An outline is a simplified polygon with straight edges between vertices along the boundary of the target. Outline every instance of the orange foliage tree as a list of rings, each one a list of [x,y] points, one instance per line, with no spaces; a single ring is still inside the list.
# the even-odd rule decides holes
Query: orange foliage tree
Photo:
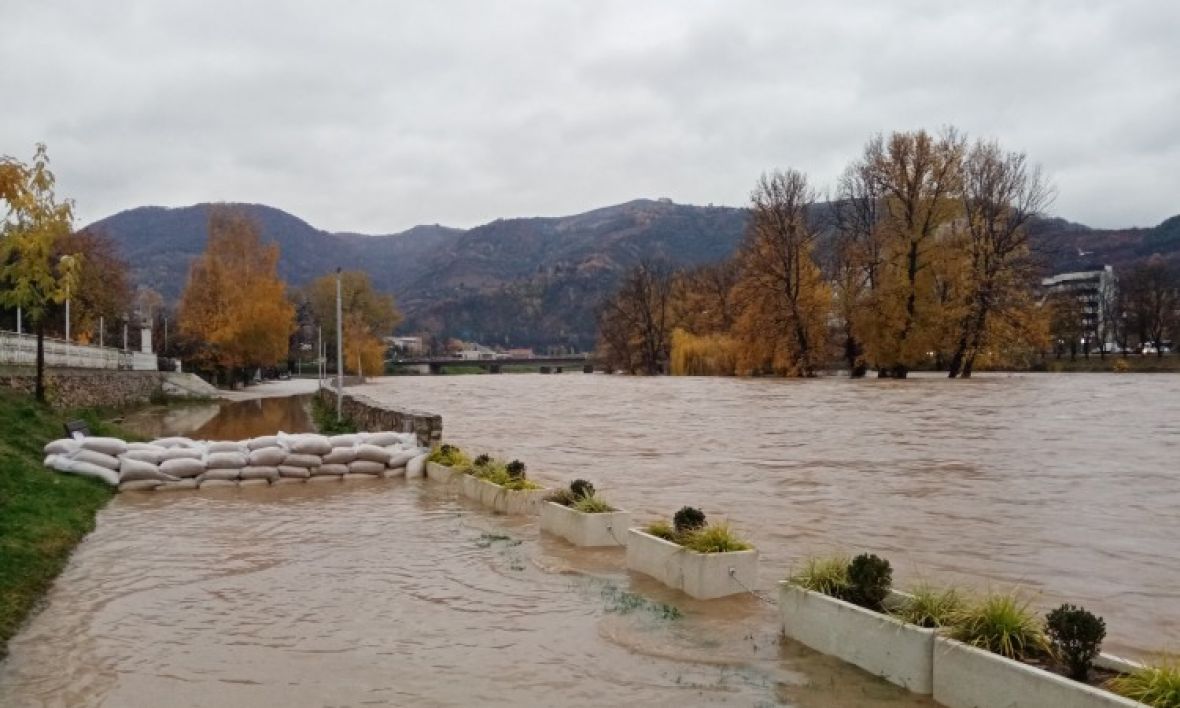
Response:
[[[340,274],[342,295],[344,368],[346,373],[355,374],[365,373],[379,375],[384,372],[386,347],[383,337],[390,335],[402,319],[392,296],[375,290],[367,273],[360,271],[348,271]],[[327,275],[319,278],[308,286],[306,296],[315,319],[323,324],[325,343],[329,357],[334,359],[336,323],[336,275]]]

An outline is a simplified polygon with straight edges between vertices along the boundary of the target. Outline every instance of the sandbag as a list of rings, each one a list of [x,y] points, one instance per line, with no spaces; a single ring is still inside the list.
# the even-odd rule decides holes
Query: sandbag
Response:
[[[206,479],[199,482],[199,489],[214,488],[230,488],[237,487],[239,483],[235,480],[215,479]]]
[[[322,476],[313,476],[304,481],[308,483],[340,482],[342,475],[324,475]]]
[[[344,464],[325,464],[311,470],[311,476],[340,476],[346,474],[349,470],[348,465]]]
[[[233,451],[229,452],[214,452],[205,456],[205,465],[210,468],[237,469],[247,466],[248,463],[246,455],[239,451]]]
[[[280,477],[271,481],[271,485],[274,486],[294,484],[301,484],[305,482],[305,478]]]
[[[288,453],[281,464],[288,466],[302,467],[311,468],[320,466],[322,462],[321,458],[316,455],[308,454]]]
[[[288,453],[283,449],[276,446],[256,449],[251,451],[248,458],[248,464],[254,466],[275,466],[282,463]]]
[[[413,459],[419,455],[415,450],[414,452],[401,452],[392,454],[386,466],[392,468],[404,467]]]
[[[326,436],[315,434],[302,434],[304,435],[292,436],[288,444],[289,450],[294,453],[320,456],[328,453],[333,449],[333,445]]]
[[[197,448],[179,447],[173,447],[161,450],[159,457],[161,463],[165,461],[179,459],[187,459],[200,460],[203,456],[201,450]]]
[[[243,480],[270,480],[278,477],[278,471],[276,467],[272,466],[248,466],[240,469],[240,478]]]
[[[151,449],[129,449],[127,452],[120,455],[120,459],[129,459],[149,463],[157,466],[162,460],[161,456],[165,448],[154,447]]]
[[[396,468],[388,468],[383,471],[381,475],[382,478],[398,478],[406,476],[406,467],[398,467]]]
[[[51,441],[44,446],[43,451],[46,455],[59,454],[68,455],[78,451],[81,447],[80,443],[75,440],[66,438]]]
[[[322,457],[323,464],[341,464],[346,465],[356,459],[356,451],[350,447],[339,447],[334,449]]]
[[[83,448],[75,452],[70,458],[75,460],[92,463],[113,470],[118,470],[120,465],[119,459],[110,455],[90,449]]]
[[[146,480],[169,481],[175,481],[180,478],[162,472],[157,465],[129,458],[125,456],[120,460],[119,471],[119,477],[120,483],[125,482]]]
[[[423,453],[410,460],[406,466],[406,479],[420,478],[424,476],[426,462],[430,454]]]
[[[379,474],[355,473],[350,472],[350,473],[343,475],[341,479],[345,481],[349,481],[372,480],[379,479]]]
[[[350,474],[363,474],[378,475],[386,469],[384,463],[367,460],[357,460],[348,464],[348,470]]]
[[[277,469],[280,477],[291,478],[299,478],[304,479],[311,476],[311,469],[304,467],[296,467],[284,465],[280,465]]]
[[[138,480],[120,483],[118,487],[119,491],[151,491],[165,483],[160,480]]]
[[[247,441],[247,446],[250,451],[253,451],[258,449],[276,447],[278,446],[278,437],[273,435],[263,436],[253,438]]]
[[[356,460],[377,462],[384,466],[388,464],[391,456],[389,452],[383,448],[370,444],[363,444],[355,447]]]
[[[152,443],[138,442],[129,442],[127,446],[128,451],[141,450],[151,450],[158,449],[159,446]]]
[[[374,432],[368,434],[364,442],[371,445],[382,447],[394,444],[400,442],[402,438],[398,433],[390,432]]]
[[[192,490],[198,488],[198,483],[196,479],[192,478],[188,479],[184,479],[173,482],[163,482],[160,486],[156,487],[156,491],[165,491]]]
[[[70,459],[58,455],[57,463],[54,468],[62,472],[96,478],[101,480],[112,486],[117,486],[119,481],[117,472],[102,466],[84,461]]]
[[[270,483],[269,478],[252,478],[250,479],[243,479],[238,482],[238,486],[242,487],[259,486],[268,486]]]
[[[208,453],[248,453],[248,448],[245,443],[232,441],[212,441],[207,444],[206,448]]]
[[[112,457],[116,457],[121,454],[127,451],[128,447],[126,442],[117,438],[103,437],[85,437],[80,442],[82,449],[95,451]]]
[[[159,467],[160,471],[164,473],[175,477],[186,478],[195,477],[207,470],[205,464],[201,459],[181,458],[164,460]]]
[[[240,476],[241,468],[226,469],[222,468],[209,468],[202,474],[198,476],[198,481],[236,481]]]
[[[181,447],[193,447],[195,443],[191,438],[175,436],[154,440],[151,444],[155,446],[170,448]]]
[[[350,448],[362,442],[359,435],[353,434],[339,434],[328,437],[328,439],[333,448]]]

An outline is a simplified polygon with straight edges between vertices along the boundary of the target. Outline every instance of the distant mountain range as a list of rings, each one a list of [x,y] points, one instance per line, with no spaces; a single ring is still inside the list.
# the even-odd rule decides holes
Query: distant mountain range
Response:
[[[421,225],[397,234],[369,235],[325,232],[286,212],[265,205],[237,204],[259,223],[264,239],[280,244],[280,274],[292,285],[302,285],[337,268],[367,270],[378,288],[394,294],[408,321],[400,329],[409,332],[424,330],[483,343],[516,346],[570,345],[581,350],[594,345],[593,310],[600,299],[614,288],[621,273],[644,257],[682,267],[719,261],[731,255],[742,239],[747,217],[746,209],[676,204],[663,200],[637,200],[568,217],[500,219],[471,229]],[[152,287],[172,302],[180,297],[191,261],[205,249],[208,203],[179,208],[141,207],[114,214],[87,227],[105,232],[118,243],[137,283]],[[1060,272],[1105,263],[1121,269],[1158,253],[1173,262],[1180,262],[1180,215],[1151,228],[1095,229],[1056,218],[1037,220],[1032,230],[1034,246],[1047,272]]]

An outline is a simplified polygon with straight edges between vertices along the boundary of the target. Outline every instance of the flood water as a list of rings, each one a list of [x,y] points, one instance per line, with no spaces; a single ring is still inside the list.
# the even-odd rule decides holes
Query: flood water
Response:
[[[149,439],[178,435],[207,440],[236,440],[275,433],[280,430],[291,433],[306,432],[314,429],[309,413],[310,395],[259,398],[250,400],[201,403],[186,403],[168,406],[152,406],[129,414],[120,424]]]
[[[378,480],[366,482],[118,496],[104,511],[48,597],[45,609],[10,644],[11,656],[0,665],[0,706],[700,705],[925,706],[933,705],[779,637],[775,609],[750,595],[698,603],[624,570],[621,550],[578,550],[538,533],[534,520],[494,516],[428,481]],[[1106,616],[1109,651],[1131,653],[1180,648],[1180,444],[1180,376],[1086,375],[986,377],[971,381],[750,381],[727,379],[638,379],[572,374],[393,378],[360,389],[368,395],[444,415],[445,438],[469,448],[524,459],[538,480],[592,479],[607,497],[645,522],[690,503],[729,521],[763,552],[760,591],[768,597],[792,563],[810,552],[870,550],[892,559],[900,586],[919,576],[981,588],[1019,583],[1044,606],[1068,599]],[[204,437],[240,437],[229,427]]]

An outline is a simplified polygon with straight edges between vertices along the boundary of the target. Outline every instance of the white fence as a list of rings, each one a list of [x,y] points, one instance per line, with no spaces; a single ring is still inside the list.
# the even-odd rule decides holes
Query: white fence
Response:
[[[78,344],[46,337],[44,341],[44,358],[46,366],[57,367],[139,370],[153,371],[158,370],[157,354]],[[0,333],[0,364],[34,366],[36,362],[36,336],[5,331]]]

